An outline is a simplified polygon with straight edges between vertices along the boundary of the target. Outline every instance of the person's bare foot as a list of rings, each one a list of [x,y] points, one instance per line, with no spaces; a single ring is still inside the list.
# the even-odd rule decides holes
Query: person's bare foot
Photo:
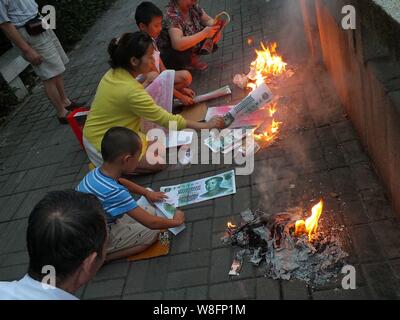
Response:
[[[192,98],[195,98],[196,94],[195,93],[192,89],[188,88],[184,88],[180,90],[182,93]]]

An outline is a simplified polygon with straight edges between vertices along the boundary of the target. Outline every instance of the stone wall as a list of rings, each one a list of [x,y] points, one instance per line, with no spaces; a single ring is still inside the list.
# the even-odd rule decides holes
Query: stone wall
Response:
[[[373,160],[376,170],[386,186],[394,207],[400,216],[400,38],[400,23],[388,8],[383,7],[381,0],[301,0],[302,10],[308,42],[314,62],[323,62],[331,76],[339,96],[361,139],[364,147]],[[342,7],[350,4],[356,8],[357,18],[357,26],[355,30],[343,30],[342,25]]]

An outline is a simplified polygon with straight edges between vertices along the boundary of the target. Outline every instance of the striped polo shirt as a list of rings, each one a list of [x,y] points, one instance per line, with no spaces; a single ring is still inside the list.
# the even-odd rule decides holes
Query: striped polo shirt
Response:
[[[129,192],[128,189],[120,184],[112,178],[107,176],[101,172],[101,168],[96,168],[85,176],[85,177],[75,189],[80,192],[93,194],[100,200],[107,215],[107,219],[108,223],[112,223],[126,213],[138,207],[137,203]]]
[[[16,27],[20,27],[24,25],[30,20],[36,17],[38,13],[38,6],[35,0],[0,0],[0,24],[4,23],[9,22],[16,26]]]

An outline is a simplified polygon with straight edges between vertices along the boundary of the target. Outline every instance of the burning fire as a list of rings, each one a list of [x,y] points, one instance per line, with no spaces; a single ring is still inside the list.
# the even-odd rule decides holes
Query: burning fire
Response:
[[[254,90],[265,81],[268,77],[272,76],[276,76],[281,74],[286,71],[287,63],[284,62],[282,57],[278,55],[276,51],[277,43],[273,43],[266,48],[262,41],[261,44],[262,50],[256,50],[257,58],[251,64],[251,70],[248,76],[251,80],[255,81],[255,83],[250,83],[246,86],[251,89]]]
[[[268,131],[267,129],[264,133],[260,134],[254,134],[254,138],[258,141],[262,143],[268,143],[274,140],[278,133],[281,125],[282,125],[282,122],[278,122],[274,120],[272,120],[272,123]]]
[[[276,103],[272,103],[269,108],[269,111],[270,117],[273,117],[274,115],[277,111],[277,103],[275,102]]]
[[[299,236],[303,234],[308,234],[309,239],[310,243],[312,239],[312,235],[313,235],[317,232],[319,219],[322,213],[323,207],[323,203],[322,199],[319,203],[312,208],[312,216],[305,220],[307,221],[301,220],[297,221],[295,225],[295,236]]]
[[[230,222],[228,222],[227,225],[228,228],[231,229],[235,229],[237,226],[234,224]]]
[[[254,90],[259,86],[272,77],[277,76],[285,72],[287,64],[277,52],[277,43],[272,43],[266,47],[261,41],[261,50],[255,50],[257,57],[251,64],[251,70],[247,77],[247,78],[253,81],[247,84],[247,87]],[[255,133],[254,138],[259,142],[263,143],[263,144],[272,142],[276,137],[282,124],[274,119],[272,119],[272,125],[268,128],[267,128],[260,134]],[[269,115],[271,119],[278,110],[276,101],[269,105]]]

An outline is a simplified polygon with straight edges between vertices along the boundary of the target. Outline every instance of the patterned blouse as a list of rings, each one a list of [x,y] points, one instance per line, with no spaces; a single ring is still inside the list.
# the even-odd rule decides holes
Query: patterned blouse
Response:
[[[166,12],[164,16],[163,25],[163,29],[157,42],[159,48],[163,50],[169,49],[172,47],[171,42],[168,31],[171,28],[177,28],[182,30],[184,36],[190,36],[202,31],[204,27],[201,21],[201,18],[204,12],[197,4],[192,7],[189,12],[191,23],[186,22],[179,9],[175,4],[173,0],[171,0],[166,8]],[[199,51],[201,47],[201,43],[192,48],[195,52]]]

